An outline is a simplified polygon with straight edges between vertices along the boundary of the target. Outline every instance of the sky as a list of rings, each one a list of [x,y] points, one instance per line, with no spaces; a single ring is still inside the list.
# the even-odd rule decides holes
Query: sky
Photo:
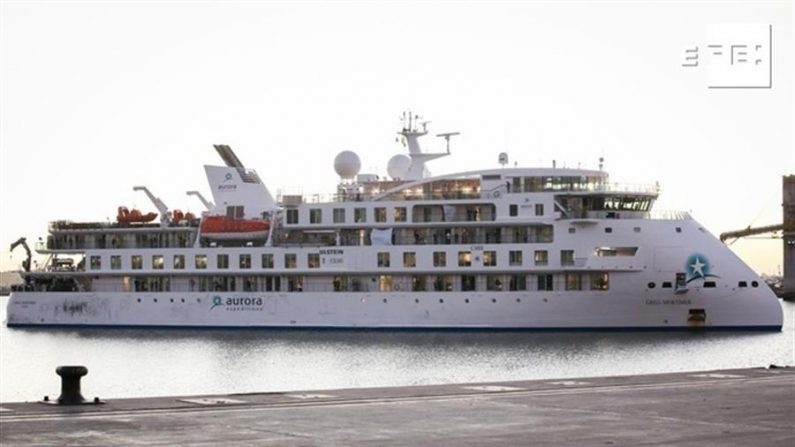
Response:
[[[51,220],[102,221],[113,219],[119,205],[154,211],[152,204],[131,186],[146,185],[172,209],[200,211],[200,202],[184,192],[197,189],[210,198],[202,165],[221,164],[212,144],[230,144],[245,165],[255,169],[272,192],[332,193],[338,180],[332,166],[336,153],[351,149],[361,156],[363,172],[385,173],[388,158],[406,150],[394,140],[401,112],[408,109],[429,119],[432,134],[460,130],[451,143],[452,156],[428,163],[434,175],[497,166],[498,154],[505,151],[517,165],[596,168],[600,156],[614,183],[661,184],[656,210],[687,210],[712,233],[781,222],[781,175],[795,173],[795,139],[793,135],[793,7],[791,2],[354,2],[119,2],[25,2],[2,0],[0,4],[0,218],[0,270],[18,269],[24,253],[8,253],[9,244],[22,235],[33,241],[44,236]],[[707,88],[716,70],[727,70],[705,54],[713,26],[772,26],[772,88]],[[758,273],[778,273],[782,262],[781,239],[743,239],[730,247]],[[686,48],[701,48],[699,67],[683,67]],[[444,141],[431,135],[422,140],[425,150],[442,150]]]

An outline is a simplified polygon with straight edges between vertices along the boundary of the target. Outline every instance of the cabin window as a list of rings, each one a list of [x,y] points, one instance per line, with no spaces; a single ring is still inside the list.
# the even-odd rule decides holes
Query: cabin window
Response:
[[[576,228],[574,227],[569,227],[568,229],[568,233],[571,234],[577,233],[576,232]]]
[[[387,221],[386,212],[386,208],[384,207],[377,207],[375,208],[374,209],[374,216],[375,222],[382,223]]]
[[[497,255],[496,251],[484,251],[483,254],[483,265],[486,266],[496,266],[497,264]]]
[[[285,268],[289,268],[292,269],[297,268],[297,255],[294,253],[286,253],[284,256],[284,262]]]
[[[397,222],[406,222],[407,220],[407,211],[406,207],[395,207],[394,210],[394,221]]]
[[[347,211],[343,208],[334,208],[333,211],[333,222],[336,223],[344,223],[345,221],[345,211]]]
[[[449,275],[439,275],[435,277],[433,284],[435,291],[453,291],[453,277]]]
[[[581,290],[581,275],[578,273],[565,273],[565,290]]]
[[[162,270],[164,267],[164,259],[163,255],[153,255],[152,258],[152,269],[157,270]]]
[[[289,224],[298,224],[298,209],[287,209],[286,212],[286,223]]]
[[[672,288],[673,285],[672,282],[668,281],[664,281],[661,286],[663,288]]]
[[[251,267],[251,255],[249,254],[240,254],[239,257],[239,268],[242,269],[250,269]]]
[[[367,218],[367,209],[365,208],[355,208],[354,211],[354,221],[357,223],[363,223],[367,221],[366,216]]]
[[[262,268],[266,269],[270,269],[274,268],[274,255],[270,253],[266,253],[268,254],[262,254],[262,259],[261,257],[262,264]]]
[[[185,267],[185,256],[183,255],[174,255],[173,260],[173,268],[179,270],[184,269]]]
[[[426,277],[424,276],[412,276],[412,291],[417,292],[427,291],[426,290]]]
[[[742,288],[746,288],[747,286],[747,282],[745,281],[739,281],[738,283],[738,287]]]
[[[319,268],[320,266],[320,255],[317,253],[308,253],[307,258],[308,268]]]
[[[390,267],[390,253],[388,252],[381,252],[377,253],[377,266],[380,267],[385,268]]]
[[[416,253],[414,252],[404,252],[403,255],[403,266],[406,267],[411,268],[416,267]]]
[[[591,273],[591,290],[605,291],[609,290],[609,274],[605,272],[603,273]]]
[[[518,215],[518,205],[514,204],[510,204],[509,207],[509,216],[514,217]]]
[[[379,292],[391,292],[393,289],[393,279],[391,275],[380,275],[378,279]]]
[[[132,255],[131,262],[132,269],[137,270],[139,270],[143,268],[143,259],[141,255]]]
[[[520,250],[512,250],[510,251],[509,252],[509,265],[514,266],[521,266],[523,261],[522,258],[522,251]]]
[[[476,291],[476,275],[461,275],[461,291]]]
[[[534,253],[534,262],[536,266],[543,266],[548,265],[548,254],[547,250],[536,250]]]
[[[526,279],[526,275],[510,275],[509,280],[509,290],[514,291],[523,291],[527,289]]]
[[[613,232],[613,228],[611,227],[605,227],[604,230],[605,233],[611,233]]]
[[[715,288],[716,286],[716,282],[712,281],[705,281],[704,284],[704,288]]]
[[[463,267],[464,266],[471,266],[471,252],[469,251],[459,251],[458,254],[458,265]]]
[[[217,257],[217,263],[216,267],[219,269],[225,269],[229,268],[229,256],[226,254],[218,254]]]
[[[560,254],[561,258],[561,265],[564,266],[573,266],[575,263],[574,251],[572,250],[561,250]]]
[[[437,252],[433,252],[433,263],[434,267],[445,267],[446,265],[446,252],[436,251]]]
[[[198,269],[206,269],[208,264],[208,262],[207,255],[195,255],[195,268]]]
[[[486,289],[489,291],[503,291],[503,275],[487,275],[486,280]]]
[[[314,208],[316,209],[310,209],[310,224],[320,224],[322,221],[322,209],[318,209]]]
[[[101,269],[101,257],[99,256],[91,256],[90,259],[90,269],[92,270],[96,270]]]
[[[553,291],[553,280],[554,278],[552,274],[543,274],[537,276],[537,290],[542,291]]]
[[[116,255],[112,255],[110,259],[111,269],[116,270],[120,270],[122,266],[121,263],[121,256]]]
[[[535,215],[538,216],[543,216],[544,214],[544,205],[542,204],[535,204]]]

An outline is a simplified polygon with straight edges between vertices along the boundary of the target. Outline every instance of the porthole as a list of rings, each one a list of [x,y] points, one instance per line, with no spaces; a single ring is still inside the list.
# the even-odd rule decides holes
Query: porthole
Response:
[[[518,297],[516,300],[517,303],[520,303],[521,301],[520,297],[519,299]]]
[[[649,282],[647,285],[648,288],[651,289],[655,288],[655,286],[656,286],[654,282]]]
[[[752,281],[751,285],[755,288],[759,286],[759,283],[756,281]]]
[[[496,299],[492,298],[492,303],[496,303],[498,301]]]
[[[154,298],[153,300],[156,304],[158,302],[157,298]]]
[[[141,301],[140,297],[139,299],[138,297],[137,302],[140,303]]]
[[[201,303],[201,299],[199,298],[197,298],[197,303]]]
[[[439,299],[440,304],[441,303],[444,303],[444,299]]]
[[[173,303],[174,301],[173,297],[172,299],[171,297],[170,302]]]
[[[465,303],[469,303],[470,302],[469,298],[466,298],[465,301]]]
[[[681,233],[682,232],[682,228],[680,227],[676,227],[675,230],[677,233]]]
[[[383,303],[387,303],[387,299],[385,297],[383,300]]]
[[[419,299],[416,299],[415,297],[415,301],[414,299],[415,303],[419,303]]]
[[[182,297],[181,302],[184,303],[185,301],[184,297],[183,299]]]

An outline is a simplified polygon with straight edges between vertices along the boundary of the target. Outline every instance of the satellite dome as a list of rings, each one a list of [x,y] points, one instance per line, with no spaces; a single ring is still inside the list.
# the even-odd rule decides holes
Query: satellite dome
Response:
[[[343,178],[353,178],[358,174],[361,167],[361,162],[358,155],[355,152],[346,150],[339,153],[334,160],[334,169],[339,176]]]
[[[388,161],[387,170],[388,175],[394,179],[402,179],[406,177],[408,173],[409,169],[411,165],[411,160],[409,156],[403,154],[399,154],[394,156]]]

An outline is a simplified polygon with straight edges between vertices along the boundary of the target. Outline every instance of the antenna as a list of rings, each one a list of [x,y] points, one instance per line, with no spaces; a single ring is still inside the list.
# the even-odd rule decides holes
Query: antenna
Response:
[[[449,155],[450,151],[450,137],[460,135],[460,132],[450,132],[448,133],[443,133],[435,135],[438,137],[442,137],[445,139],[446,143],[446,150]]]

